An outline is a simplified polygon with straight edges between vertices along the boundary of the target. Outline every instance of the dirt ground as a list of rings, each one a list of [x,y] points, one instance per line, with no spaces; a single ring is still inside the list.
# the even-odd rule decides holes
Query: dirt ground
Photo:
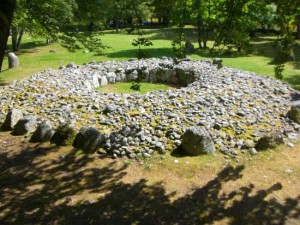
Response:
[[[185,224],[189,225],[198,224],[239,224],[244,225],[251,224],[300,224],[300,144],[293,148],[285,147],[260,153],[254,156],[244,155],[236,159],[226,158],[220,154],[216,156],[185,157],[166,155],[138,161],[126,159],[115,160],[97,155],[85,155],[82,151],[66,147],[57,147],[48,143],[42,144],[31,144],[23,137],[16,137],[4,132],[0,132],[0,224],[115,224],[119,225],[128,224],[152,224],[156,225],[165,224]]]

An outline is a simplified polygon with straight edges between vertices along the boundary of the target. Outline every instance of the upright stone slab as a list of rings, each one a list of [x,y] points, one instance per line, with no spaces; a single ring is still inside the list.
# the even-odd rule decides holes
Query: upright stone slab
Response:
[[[195,47],[194,46],[191,42],[192,41],[187,40],[185,43],[185,52],[188,53],[193,53],[195,51]]]
[[[264,150],[268,149],[275,148],[279,145],[284,143],[283,136],[278,132],[274,132],[270,134],[265,136],[261,137],[256,144],[255,148],[258,150]]]
[[[81,149],[87,152],[94,152],[96,151],[103,145],[104,141],[104,135],[100,134],[95,128],[91,127],[82,127],[76,137],[74,141],[73,146],[76,148]]]
[[[35,131],[32,136],[30,140],[30,141],[35,143],[40,142],[45,142],[50,141],[54,133],[55,132],[50,123],[51,122],[45,121],[44,121],[40,123]]]
[[[26,134],[34,131],[36,123],[36,117],[34,116],[28,116],[21,118],[16,124],[14,127],[13,132],[14,135],[24,135]]]
[[[54,143],[59,146],[65,146],[72,145],[77,133],[75,128],[69,124],[67,123],[60,125],[55,132],[52,138],[51,137],[51,142]]]
[[[23,116],[23,114],[21,110],[15,109],[13,109],[9,111],[3,124],[1,128],[1,129],[5,131],[9,131],[13,130],[13,129],[16,124]]]
[[[182,147],[185,152],[189,155],[194,156],[200,155],[202,154],[215,153],[215,150],[214,145],[209,133],[208,132],[204,127],[200,126],[195,126],[188,128],[182,137]]]
[[[14,68],[19,66],[19,60],[17,56],[12,52],[9,52],[8,54],[8,58],[9,68]]]
[[[107,77],[105,76],[101,76],[99,79],[99,83],[101,87],[106,86],[108,83]]]
[[[287,115],[287,116],[295,122],[299,124],[300,124],[300,101],[296,101],[292,102],[292,105],[290,110]]]

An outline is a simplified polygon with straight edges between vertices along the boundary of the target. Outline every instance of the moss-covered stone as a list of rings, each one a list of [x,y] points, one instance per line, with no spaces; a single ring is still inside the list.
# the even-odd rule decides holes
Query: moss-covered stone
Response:
[[[295,122],[299,124],[300,124],[300,101],[297,101],[293,103],[291,109],[288,113],[289,114],[287,114],[289,118],[293,120]]]
[[[67,123],[66,123],[59,126],[51,139],[51,142],[54,143],[59,146],[67,146],[72,145],[76,136],[77,132],[75,128],[69,124]]]
[[[266,136],[261,137],[256,144],[256,146],[255,146],[257,150],[266,150],[271,148],[275,148],[279,145],[284,143],[283,137],[280,133],[276,132],[275,132],[271,134]]]

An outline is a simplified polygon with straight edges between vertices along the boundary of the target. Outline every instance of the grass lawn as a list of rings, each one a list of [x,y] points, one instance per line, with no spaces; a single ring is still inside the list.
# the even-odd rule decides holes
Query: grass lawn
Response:
[[[57,44],[45,45],[45,40],[40,38],[31,38],[25,35],[22,50],[18,53],[20,60],[20,67],[15,69],[7,70],[7,61],[5,59],[3,71],[0,75],[0,82],[5,83],[28,76],[49,67],[57,68],[61,65],[65,65],[72,61],[80,65],[85,62],[107,60],[126,60],[130,58],[136,57],[137,52],[137,48],[131,45],[133,39],[138,37],[135,35],[129,35],[124,31],[116,35],[114,31],[105,31],[102,39],[104,44],[111,47],[104,50],[103,55],[97,56],[93,53],[85,53],[81,50],[74,53],[70,53]],[[225,66],[251,71],[262,75],[273,76],[274,74],[272,61],[276,52],[271,44],[275,37],[271,37],[267,36],[258,38],[253,42],[255,53],[249,55],[229,56],[222,56]],[[144,30],[144,36],[149,38],[153,42],[154,46],[145,47],[152,57],[168,56],[173,57],[171,42],[174,35],[174,28]],[[295,61],[286,63],[284,73],[284,81],[296,88],[300,90],[300,44],[299,40],[293,49],[294,53]],[[200,59],[209,58],[207,51],[203,50],[197,49],[195,53],[187,55],[193,59]],[[187,28],[187,38],[191,40],[197,48],[195,35]],[[213,44],[209,41],[208,46]],[[53,50],[56,52],[49,52]]]
[[[120,83],[110,84],[109,84],[103,87],[99,87],[97,90],[108,93],[119,93],[126,94],[137,93],[144,94],[153,91],[159,91],[159,90],[163,91],[171,89],[174,89],[175,87],[170,86],[166,84],[157,84],[144,82],[140,82],[141,86],[140,87],[140,91],[136,91],[131,89],[132,83],[130,82],[118,82]]]

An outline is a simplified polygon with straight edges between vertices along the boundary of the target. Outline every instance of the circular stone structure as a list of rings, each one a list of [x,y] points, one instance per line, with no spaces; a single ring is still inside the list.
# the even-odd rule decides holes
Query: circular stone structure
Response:
[[[253,152],[253,148],[260,138],[276,131],[288,137],[296,135],[300,127],[289,119],[286,115],[290,108],[292,100],[292,95],[295,91],[288,85],[268,77],[259,76],[253,73],[225,67],[219,69],[208,60],[201,61],[185,60],[174,63],[173,59],[164,57],[160,59],[153,58],[145,60],[115,61],[93,62],[79,66],[73,64],[58,70],[48,69],[28,78],[13,83],[0,89],[0,122],[4,121],[9,110],[14,109],[22,110],[24,116],[36,115],[38,122],[49,121],[55,128],[64,123],[69,123],[78,130],[82,127],[92,127],[98,130],[105,138],[102,151],[115,157],[120,156],[137,157],[141,156],[148,157],[155,151],[163,153],[167,150],[172,150],[181,143],[181,137],[188,128],[195,125],[204,126],[209,133],[217,151],[234,155],[247,152]],[[95,90],[98,86],[110,83],[134,80],[138,77],[145,82],[163,82],[181,85],[180,89],[150,92],[144,95],[136,94],[114,94],[102,93]]]

